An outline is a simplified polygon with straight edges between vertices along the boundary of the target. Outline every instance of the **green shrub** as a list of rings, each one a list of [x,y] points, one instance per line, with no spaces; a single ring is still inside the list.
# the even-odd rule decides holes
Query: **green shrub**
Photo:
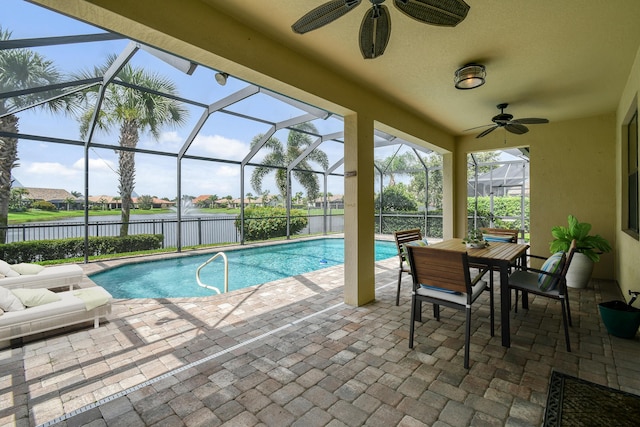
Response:
[[[399,183],[392,186],[389,186],[384,189],[382,194],[383,212],[407,212],[416,211],[418,207],[412,195],[406,186],[402,183]],[[380,195],[377,195],[374,202],[376,211],[380,209]]]
[[[84,257],[84,238],[70,238],[66,239],[25,241],[6,244],[0,244],[0,258],[8,263],[35,262],[51,260],[57,260],[80,257]],[[103,236],[89,237],[88,255],[92,256],[130,252],[162,248],[163,236],[159,234],[153,235],[137,235],[121,237]]]
[[[509,228],[529,230],[529,198],[525,196],[525,211],[524,215],[526,224],[522,224],[519,218],[521,213],[521,198],[517,195],[512,197],[493,197],[493,204],[494,226],[500,228]],[[479,221],[477,227],[488,227],[490,223],[491,199],[489,196],[478,197],[478,204],[477,213]],[[475,207],[475,197],[469,197],[467,203],[468,213],[470,228],[473,228],[473,219]],[[515,217],[515,220],[505,221],[501,219],[503,217]]]
[[[33,209],[37,209],[45,211],[57,211],[57,210],[56,206],[51,203],[47,201],[34,201],[31,205],[32,210]]]
[[[251,207],[244,210],[244,239],[249,241],[254,240],[264,240],[276,237],[282,237],[287,235],[287,226],[286,209],[279,207]],[[308,223],[306,212],[302,210],[290,210],[290,234],[293,235],[298,233],[306,227]],[[241,224],[240,215],[238,215],[234,223],[237,230],[241,232]]]

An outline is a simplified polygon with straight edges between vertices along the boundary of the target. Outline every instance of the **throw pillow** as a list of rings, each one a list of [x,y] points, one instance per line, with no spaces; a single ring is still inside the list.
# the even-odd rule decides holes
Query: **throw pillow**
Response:
[[[483,234],[483,237],[485,241],[494,242],[510,242],[512,241],[511,237],[505,236],[487,234]]]
[[[424,238],[420,240],[411,241],[403,244],[403,254],[406,256],[404,257],[407,262],[408,266],[410,267],[409,257],[405,255],[407,254],[406,246],[419,246],[421,247],[428,246],[428,242],[426,238]]]
[[[563,263],[562,260],[563,252],[557,252],[548,258],[544,263],[541,269],[542,271],[554,274],[558,272],[561,267]],[[540,290],[545,291],[550,291],[554,289],[557,285],[558,279],[552,275],[540,273],[538,277],[538,286]]]
[[[8,312],[11,311],[17,311],[24,310],[25,308],[21,301],[15,296],[12,292],[5,288],[0,286],[0,309]]]
[[[4,275],[6,277],[16,277],[20,274],[11,269],[11,265],[6,262],[2,260],[0,260],[0,274]]]
[[[33,307],[50,303],[58,301],[61,299],[57,294],[47,289],[15,289],[11,291],[21,302],[24,306],[29,307]]]
[[[37,264],[29,263],[20,263],[18,264],[10,265],[11,269],[21,275],[36,275],[46,268],[45,267]]]

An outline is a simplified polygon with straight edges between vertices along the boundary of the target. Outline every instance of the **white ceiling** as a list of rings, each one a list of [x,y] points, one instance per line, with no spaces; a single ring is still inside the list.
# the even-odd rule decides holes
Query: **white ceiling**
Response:
[[[440,27],[423,24],[400,13],[390,0],[385,1],[391,15],[391,38],[383,56],[370,60],[363,60],[358,47],[358,34],[362,18],[371,4],[366,0],[349,13],[328,25],[303,35],[293,33],[291,26],[299,17],[328,0],[201,0],[211,6],[299,52],[322,62],[336,71],[358,80],[402,104],[427,116],[455,134],[463,134],[465,129],[490,124],[498,103],[506,102],[510,104],[506,111],[516,117],[542,117],[554,122],[611,112],[615,110],[640,42],[640,0],[466,0],[470,10],[465,20],[455,27]],[[453,88],[453,74],[458,67],[471,62],[483,63],[487,69],[487,84],[477,89],[462,91]]]

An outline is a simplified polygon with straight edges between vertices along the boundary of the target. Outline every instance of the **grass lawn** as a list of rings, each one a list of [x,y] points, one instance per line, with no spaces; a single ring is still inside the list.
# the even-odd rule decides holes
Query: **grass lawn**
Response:
[[[33,222],[51,221],[75,217],[84,217],[84,210],[60,211],[54,212],[37,210],[33,209],[26,212],[9,212],[8,217],[9,224],[15,224]],[[224,208],[220,209],[203,208],[199,208],[198,212],[204,214],[219,214],[236,215],[240,213],[240,209],[228,209]],[[132,209],[131,211],[132,219],[135,219],[135,215],[148,214],[163,214],[176,212],[169,209],[152,209],[148,210]],[[120,218],[121,210],[93,210],[89,212],[89,216],[103,216],[107,215],[114,216],[114,222]],[[323,209],[310,209],[309,215],[323,215]],[[334,215],[343,213],[343,210],[332,209]]]

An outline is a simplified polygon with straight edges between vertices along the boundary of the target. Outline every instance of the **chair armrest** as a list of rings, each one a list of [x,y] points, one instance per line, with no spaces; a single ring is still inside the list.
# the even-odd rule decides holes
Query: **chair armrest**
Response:
[[[536,255],[530,254],[525,255],[530,258],[533,258],[545,260],[549,258],[547,255],[547,257]]]
[[[491,269],[487,266],[484,266],[474,278],[472,279],[471,284],[473,286],[479,281],[483,278],[482,277]],[[471,268],[479,268],[475,266],[474,266]]]

